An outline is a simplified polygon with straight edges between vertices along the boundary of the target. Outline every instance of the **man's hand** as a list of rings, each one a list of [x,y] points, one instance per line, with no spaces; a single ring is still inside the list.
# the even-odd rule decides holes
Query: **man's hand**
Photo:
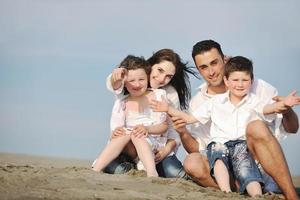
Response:
[[[153,99],[150,101],[150,107],[154,110],[152,111],[159,112],[168,112],[169,106],[167,101],[164,96],[161,96],[162,101],[160,101]]]
[[[186,127],[187,123],[184,119],[178,116],[174,116],[172,117],[171,117],[173,124],[174,129],[180,134],[185,132],[187,131]]]
[[[124,81],[126,81],[127,77],[127,69],[120,67],[121,68],[117,68],[113,70],[111,78],[111,83],[114,90],[115,90],[119,89]]]
[[[134,127],[131,134],[132,134],[133,137],[140,138],[147,137],[148,133],[148,131],[146,127],[142,125],[138,125]]]
[[[118,137],[123,136],[127,133],[126,132],[124,128],[125,127],[117,127],[112,133],[111,138],[109,139],[113,139]]]

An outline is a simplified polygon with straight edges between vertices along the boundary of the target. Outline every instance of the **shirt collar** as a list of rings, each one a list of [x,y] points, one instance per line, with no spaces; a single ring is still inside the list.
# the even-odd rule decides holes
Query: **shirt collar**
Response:
[[[240,101],[236,107],[240,107],[239,106],[244,104],[245,103],[251,103],[253,94],[250,92],[241,100],[243,101]],[[225,93],[224,94],[221,99],[221,103],[225,103],[227,102],[231,103],[230,100],[229,94],[230,96],[230,92],[229,90]]]

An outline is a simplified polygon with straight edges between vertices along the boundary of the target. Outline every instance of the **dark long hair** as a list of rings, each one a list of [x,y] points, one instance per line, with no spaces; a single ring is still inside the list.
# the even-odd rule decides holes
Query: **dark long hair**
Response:
[[[189,78],[188,74],[191,74],[197,78],[199,78],[198,74],[194,71],[194,67],[188,66],[188,65],[187,61],[186,63],[182,62],[182,61],[179,55],[172,50],[170,49],[161,49],[153,54],[148,60],[148,61],[151,65],[152,66],[159,63],[163,61],[167,61],[171,62],[175,66],[176,70],[174,75],[169,84],[173,86],[177,92],[178,94],[181,109],[185,109],[188,107],[189,101],[191,97],[191,90]]]

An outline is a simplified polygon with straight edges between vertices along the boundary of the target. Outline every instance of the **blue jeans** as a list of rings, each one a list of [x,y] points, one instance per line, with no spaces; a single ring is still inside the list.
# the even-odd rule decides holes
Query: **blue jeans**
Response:
[[[161,162],[156,165],[156,168],[160,177],[173,178],[182,178],[189,179],[188,175],[185,172],[181,163],[176,156],[177,155],[173,155],[167,157],[161,161]],[[128,156],[124,154],[120,154],[117,158],[110,163],[103,171],[106,173],[113,174],[123,174],[131,170],[136,168],[135,164],[132,159]]]
[[[111,174],[123,174],[135,168],[135,164],[131,158],[125,154],[122,153],[114,160],[105,168],[104,168],[103,172]]]
[[[218,143],[213,142],[208,145],[207,150],[207,154],[211,171],[212,176],[213,174],[213,170],[216,160],[222,160],[229,172],[233,172],[234,178],[238,180],[240,184],[240,191],[242,194],[245,190],[247,185],[251,182],[256,181],[262,183],[264,183],[260,172],[254,160],[248,151],[246,141],[242,140],[232,140],[234,141],[229,141],[224,144]]]
[[[160,162],[156,165],[156,168],[160,177],[173,178],[181,178],[188,179],[188,175],[185,172],[183,168],[182,164],[178,159],[175,154],[174,155],[166,157]]]

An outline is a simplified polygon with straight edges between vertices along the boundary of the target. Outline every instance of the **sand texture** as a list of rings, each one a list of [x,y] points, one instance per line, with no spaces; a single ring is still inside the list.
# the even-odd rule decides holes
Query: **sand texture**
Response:
[[[22,155],[16,154],[0,153],[0,199],[64,199],[95,199],[99,200],[110,199],[133,200],[148,200],[152,199],[163,200],[194,200],[204,199],[208,200],[227,199],[240,199],[249,198],[236,193],[226,194],[220,191],[214,189],[201,187],[192,182],[179,179],[147,178],[142,171],[131,171],[127,174],[123,175],[112,175],[101,173],[97,173],[89,169],[90,161],[73,160]],[[268,194],[256,199],[281,199],[282,195],[272,195]],[[295,183],[299,188],[300,184],[299,177],[295,177]]]

